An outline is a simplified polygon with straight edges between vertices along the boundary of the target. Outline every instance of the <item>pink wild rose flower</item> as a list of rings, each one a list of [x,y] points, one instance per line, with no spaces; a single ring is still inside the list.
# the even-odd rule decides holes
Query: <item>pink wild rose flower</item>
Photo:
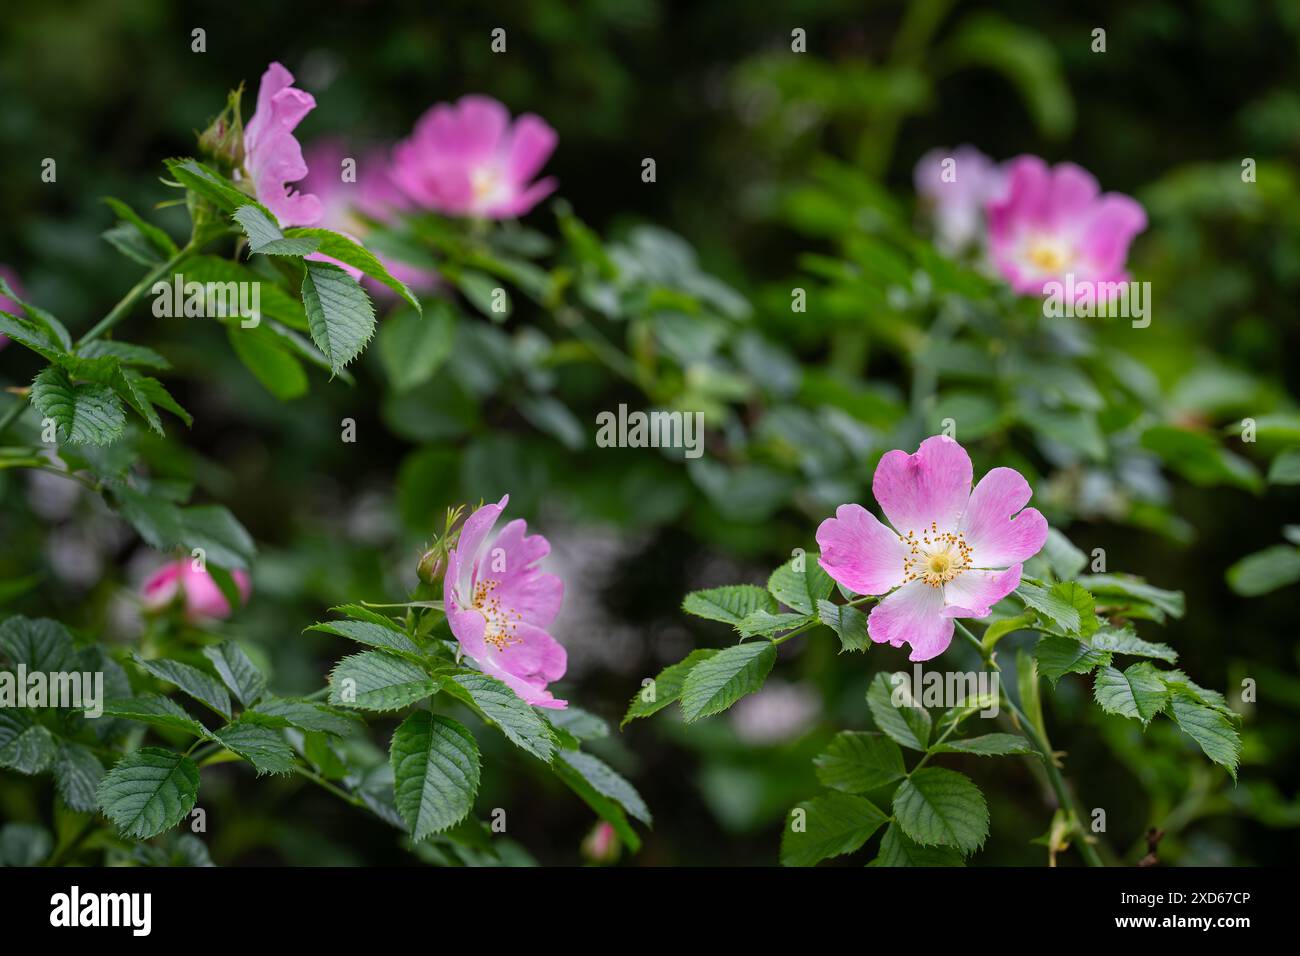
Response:
[[[321,203],[317,196],[290,188],[289,184],[302,180],[308,173],[301,146],[293,133],[299,122],[317,105],[311,94],[293,87],[294,78],[290,72],[278,62],[272,62],[262,76],[255,113],[244,128],[244,166],[251,180],[257,197],[277,218],[281,226],[313,226],[319,222],[322,214]]]
[[[360,242],[370,229],[367,219],[383,223],[391,220],[395,213],[411,208],[412,204],[395,183],[386,148],[373,148],[357,155],[340,140],[331,138],[314,142],[307,151],[308,173],[299,186],[319,198],[321,209],[319,225]],[[437,273],[379,255],[390,273],[416,291],[429,291],[437,286]],[[306,258],[330,262],[342,268],[360,282],[364,279],[360,269],[320,253],[312,253]],[[355,159],[355,181],[344,181],[344,160]],[[375,281],[373,290],[383,295],[392,293],[387,286]]]
[[[22,296],[23,294],[16,275],[9,267],[0,264],[0,275],[15,294]],[[21,306],[16,302],[0,293],[0,310],[16,316],[22,316]],[[0,333],[0,350],[8,344],[8,338]]]
[[[183,597],[186,619],[192,622],[228,618],[232,613],[230,604],[208,571],[195,569],[190,559],[184,558],[165,565],[153,574],[141,589],[140,595],[147,609],[158,610],[171,605],[179,596]],[[247,603],[251,592],[251,583],[247,572],[237,569],[231,572],[241,596],[241,603]]]
[[[505,219],[524,215],[557,187],[553,177],[532,182],[558,144],[556,131],[534,114],[523,114],[512,123],[507,108],[493,98],[469,94],[454,104],[438,103],[427,111],[417,122],[410,137],[397,145],[394,154],[394,177],[405,193],[421,207],[449,215]]]
[[[1134,198],[1118,193],[1101,194],[1096,178],[1075,164],[1062,163],[1050,168],[1043,159],[1033,156],[1021,156],[1007,163],[1007,184],[1004,193],[987,206],[989,253],[997,269],[1019,294],[1043,294],[1046,282],[1066,283],[1066,275],[1072,275],[1076,285],[1127,281],[1126,262],[1130,241],[1148,225],[1144,209]]]
[[[450,629],[464,651],[487,674],[510,686],[526,704],[561,710],[568,702],[553,697],[546,685],[563,677],[567,667],[567,652],[547,631],[558,613],[563,597],[563,582],[555,576],[541,571],[537,564],[551,551],[548,540],[540,535],[527,536],[525,520],[516,519],[506,524],[494,537],[491,532],[510,499],[507,494],[499,503],[483,505],[466,519],[455,547],[448,556],[444,581],[444,603]]]
[[[926,153],[918,162],[914,171],[915,189],[929,209],[934,223],[936,245],[948,255],[961,252],[984,237],[984,209],[988,203],[1000,198],[1006,186],[1006,176],[1001,166],[973,146],[963,145],[954,150],[936,148]]]
[[[1025,507],[1033,493],[1026,479],[1012,468],[1000,467],[990,470],[972,491],[972,464],[966,452],[954,439],[939,435],[923,441],[915,455],[894,449],[883,456],[873,477],[872,492],[892,527],[884,524],[858,504],[844,504],[818,527],[816,538],[821,551],[819,562],[832,578],[856,594],[885,596],[868,616],[868,632],[874,643],[910,644],[909,661],[926,661],[947,649],[954,633],[954,618],[989,616],[992,606],[1018,587],[1023,563],[1042,549],[1049,531],[1045,518],[1035,509]]]

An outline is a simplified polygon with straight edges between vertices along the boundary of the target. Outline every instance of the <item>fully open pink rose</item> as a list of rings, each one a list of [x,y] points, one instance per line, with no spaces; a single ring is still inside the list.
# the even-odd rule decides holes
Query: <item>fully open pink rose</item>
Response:
[[[294,78],[288,70],[276,61],[269,65],[261,80],[255,112],[244,129],[244,165],[253,184],[257,198],[275,215],[281,226],[312,226],[319,222],[322,214],[321,203],[317,196],[293,189],[289,185],[303,179],[309,173],[302,149],[293,132],[303,117],[316,106],[312,95],[293,87]]]
[[[972,464],[965,450],[952,438],[937,436],[924,440],[915,455],[894,449],[883,456],[873,477],[872,490],[892,529],[858,504],[844,504],[818,527],[816,538],[821,551],[819,562],[832,578],[858,595],[888,595],[870,612],[868,634],[876,643],[910,644],[910,661],[926,661],[944,652],[953,638],[955,618],[988,616],[992,606],[1018,586],[1023,563],[1043,547],[1049,530],[1045,518],[1035,509],[1025,507],[1032,494],[1028,481],[1013,468],[992,468],[972,491]]]
[[[145,584],[140,593],[146,607],[155,610],[168,606],[179,597],[183,597],[186,618],[192,622],[208,619],[226,619],[232,614],[230,604],[207,570],[196,570],[191,559],[184,558],[162,566]],[[232,576],[240,593],[242,602],[246,603],[251,593],[251,581],[246,571],[236,569],[232,571]]]
[[[1133,238],[1147,227],[1147,218],[1143,207],[1129,196],[1116,193],[1101,194],[1095,177],[1076,165],[1065,162],[1052,167],[1036,156],[1021,156],[1008,163],[1006,191],[987,206],[989,251],[996,268],[1018,293],[1043,294],[1046,282],[1063,282],[1072,274],[1075,284],[1125,281],[1128,248]]]
[[[462,650],[487,674],[509,685],[527,704],[554,709],[567,707],[567,701],[554,698],[546,685],[561,678],[567,669],[566,650],[547,632],[559,611],[564,591],[561,579],[540,570],[537,564],[551,551],[544,536],[526,534],[526,524],[521,518],[509,522],[493,537],[494,526],[508,503],[508,494],[499,503],[483,505],[466,520],[455,548],[449,553],[444,583],[444,603],[449,625]]]
[[[524,215],[557,187],[553,177],[532,182],[557,145],[558,135],[544,120],[532,114],[521,115],[512,124],[508,110],[499,102],[487,96],[468,95],[454,104],[437,103],[418,120],[412,135],[394,150],[394,177],[406,194],[420,206],[449,215],[501,219]]]

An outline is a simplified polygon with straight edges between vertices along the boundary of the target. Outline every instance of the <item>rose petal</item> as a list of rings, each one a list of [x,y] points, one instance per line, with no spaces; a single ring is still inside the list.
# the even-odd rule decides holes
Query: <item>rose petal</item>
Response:
[[[896,648],[907,642],[912,649],[908,660],[916,662],[932,659],[947,649],[953,637],[954,627],[952,619],[942,614],[944,599],[943,590],[918,581],[914,581],[896,590],[873,609],[868,619],[868,634],[875,643],[887,642]]]
[[[845,504],[838,507],[835,517],[824,520],[817,529],[816,538],[820,552],[819,564],[837,582],[857,594],[884,594],[901,584],[904,578],[904,566],[909,550],[896,533],[886,527],[861,505]]]
[[[1004,571],[966,570],[943,587],[945,605],[942,611],[943,616],[950,618],[966,617],[981,618],[989,615],[993,605],[1012,592],[1020,582],[1022,566],[1018,564]]]
[[[923,441],[915,454],[909,455],[900,449],[888,452],[881,459],[872,481],[873,493],[894,528],[903,534],[914,531],[919,535],[935,525],[939,534],[953,530],[969,499],[972,476],[971,460],[960,444],[946,436],[934,436]]]
[[[971,551],[971,565],[977,568],[1003,568],[1027,560],[1041,550],[1046,540],[1048,528],[1046,520],[1035,508],[1024,508],[1033,493],[1026,479],[1012,468],[999,467],[991,470],[983,477],[972,493],[959,526]]]

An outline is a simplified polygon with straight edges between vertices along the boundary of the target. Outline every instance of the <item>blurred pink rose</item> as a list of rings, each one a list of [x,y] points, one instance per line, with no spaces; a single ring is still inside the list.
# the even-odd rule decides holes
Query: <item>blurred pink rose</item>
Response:
[[[512,123],[507,108],[493,98],[469,94],[455,104],[437,103],[418,120],[411,137],[398,144],[394,152],[394,178],[407,195],[422,207],[450,215],[502,219],[524,215],[557,187],[553,177],[532,182],[554,150],[558,139],[555,130],[535,114],[523,114]]]
[[[232,614],[229,603],[207,570],[195,570],[191,559],[184,558],[165,565],[152,575],[142,588],[140,594],[146,608],[156,610],[169,606],[179,595],[183,595],[186,619],[192,622],[208,619],[226,619]],[[251,592],[251,581],[246,571],[235,569],[231,574],[241,595],[241,603],[247,603]]]
[[[1007,191],[987,207],[990,255],[997,269],[1018,293],[1042,295],[1047,282],[1064,282],[1069,274],[1078,285],[1127,281],[1125,266],[1131,240],[1148,225],[1144,208],[1130,196],[1116,193],[1101,194],[1096,178],[1075,164],[1061,163],[1052,168],[1038,156],[1021,156],[1007,163]]]
[[[1000,166],[973,146],[963,145],[954,150],[939,148],[927,152],[918,162],[914,171],[915,189],[929,208],[934,221],[936,245],[947,254],[958,253],[982,239],[985,233],[984,214],[986,204],[999,198],[1005,189],[1006,177]]]
[[[344,234],[361,243],[370,228],[361,216],[381,222],[388,222],[395,212],[411,208],[413,204],[395,183],[387,148],[373,148],[358,156],[340,139],[330,138],[314,142],[307,152],[308,174],[299,185],[319,198],[321,206],[320,226]],[[390,273],[416,291],[429,291],[437,285],[437,273],[388,258],[379,256]],[[319,253],[313,253],[306,258],[335,263],[360,281],[363,277],[359,269]],[[349,158],[355,159],[355,181],[345,181],[343,162]],[[379,295],[393,295],[386,285],[375,282],[372,287]]]
[[[252,182],[258,199],[276,216],[281,226],[312,226],[321,219],[321,201],[314,195],[291,189],[288,185],[303,179],[308,173],[301,146],[292,133],[303,117],[315,107],[315,100],[310,94],[293,87],[293,75],[278,62],[272,62],[261,79],[255,112],[244,129],[244,165]]]

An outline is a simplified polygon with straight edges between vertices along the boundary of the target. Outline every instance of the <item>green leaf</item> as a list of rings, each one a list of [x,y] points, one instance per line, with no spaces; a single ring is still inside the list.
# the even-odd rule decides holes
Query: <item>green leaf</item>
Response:
[[[1169,705],[1172,716],[1180,729],[1194,740],[1211,760],[1226,768],[1235,781],[1241,752],[1240,738],[1232,723],[1221,712],[1198,701],[1195,697],[1175,688],[1171,696]]]
[[[54,349],[60,352],[66,352],[72,350],[72,339],[65,325],[51,313],[25,300],[15,292],[4,279],[0,276],[0,294],[18,304],[24,315],[27,325],[36,330],[49,341]]]
[[[891,682],[891,675],[882,672],[875,675],[867,691],[866,700],[874,721],[878,728],[900,745],[920,751],[926,750],[932,724],[930,715],[912,696],[908,681],[901,681],[896,685]],[[902,677],[908,676],[899,672]]]
[[[770,575],[767,589],[781,602],[794,610],[806,615],[816,613],[818,602],[830,596],[835,583],[819,564],[817,554],[804,554],[784,564]],[[802,563],[803,571],[796,570],[796,563]]]
[[[225,687],[209,674],[183,662],[167,659],[145,659],[133,654],[133,660],[156,678],[175,685],[186,694],[203,703],[229,721],[232,715],[230,699]]]
[[[0,657],[6,658],[14,665],[22,664],[30,672],[52,673],[75,670],[75,648],[72,637],[60,622],[48,618],[30,619],[16,614],[0,622]]]
[[[966,856],[982,845],[988,833],[989,817],[985,798],[977,786],[963,774],[942,768],[926,767],[914,771],[895,793],[893,801],[895,821],[912,840],[923,846],[943,845],[954,847]]]
[[[811,616],[798,613],[781,613],[775,614],[760,610],[747,615],[735,628],[744,637],[760,636],[771,637],[779,633],[807,624],[813,620]]]
[[[302,303],[289,291],[275,282],[270,281],[259,271],[239,262],[214,256],[207,255],[188,258],[183,266],[186,282],[210,283],[259,283],[259,306],[263,317],[283,323],[294,329],[306,331],[308,327],[306,314]],[[244,332],[253,331],[240,326],[238,330]]]
[[[1155,607],[1161,612],[1175,618],[1181,618],[1185,610],[1185,598],[1182,592],[1163,589],[1148,584],[1140,577],[1116,574],[1095,574],[1081,577],[1077,582],[1094,594],[1101,605],[1123,604],[1134,602]]]
[[[863,797],[835,792],[800,803],[788,816],[781,843],[781,863],[787,866],[812,866],[824,859],[853,852],[860,848],[887,819],[885,814]]]
[[[934,753],[961,753],[979,755],[1041,755],[1026,738],[1017,734],[1005,733],[992,733],[971,738],[950,740],[931,748]]]
[[[201,723],[193,718],[182,708],[170,699],[160,695],[148,695],[143,697],[109,699],[103,703],[103,715],[132,720],[167,729],[176,730],[200,737],[208,737],[209,733]]]
[[[103,232],[101,236],[128,258],[140,265],[153,266],[165,261],[159,254],[143,233],[134,225],[128,222],[120,222]]]
[[[1270,484],[1285,485],[1295,485],[1300,484],[1300,448],[1291,448],[1284,451],[1274,458],[1270,466],[1267,479]]]
[[[302,298],[312,339],[328,361],[336,374],[361,353],[375,331],[375,317],[370,300],[359,284],[342,269],[329,263],[306,260],[302,291]]]
[[[687,675],[697,664],[714,656],[720,652],[716,649],[707,648],[694,650],[683,660],[664,669],[638,692],[632,700],[620,725],[625,726],[634,719],[648,717],[661,710],[679,698]]]
[[[602,796],[615,802],[633,817],[649,827],[653,821],[647,806],[632,784],[594,755],[578,750],[560,749],[556,755],[569,767],[578,773],[584,781]]]
[[[338,233],[318,228],[295,228],[287,231],[286,236],[301,237],[316,241],[315,251],[341,262],[386,285],[413,306],[418,312],[422,312],[421,304],[406,285],[391,274],[382,261],[358,243]]]
[[[1171,663],[1176,662],[1178,655],[1174,649],[1165,644],[1148,642],[1137,637],[1135,632],[1130,628],[1104,627],[1091,637],[1090,643],[1093,648],[1118,654],[1155,658]]]
[[[1087,564],[1087,557],[1063,534],[1055,528],[1050,528],[1042,553],[1042,556],[1053,574],[1061,581],[1074,580]]]
[[[1154,425],[1142,433],[1141,442],[1143,447],[1154,452],[1171,468],[1195,484],[1202,486],[1230,485],[1250,491],[1259,491],[1263,484],[1254,466],[1247,460],[1221,447],[1212,435],[1166,425]]]
[[[253,205],[274,222],[274,218],[264,206],[242,191],[233,182],[196,160],[172,158],[163,161],[173,179],[226,212],[232,212],[246,205]]]
[[[270,726],[290,726],[308,732],[321,732],[338,736],[347,736],[358,728],[360,722],[353,716],[316,702],[295,698],[272,698],[262,700],[242,716],[242,720],[251,720],[264,723]]]
[[[47,830],[37,824],[7,823],[0,827],[0,867],[36,867],[48,858],[53,849],[53,839]]]
[[[212,736],[228,749],[249,761],[255,768],[258,776],[269,774],[281,775],[290,773],[293,768],[294,753],[280,730],[270,728],[255,720],[247,720],[242,718],[213,732]]]
[[[456,328],[456,314],[450,304],[438,299],[430,307],[427,315],[422,318],[408,309],[387,317],[380,327],[377,342],[378,353],[395,391],[407,391],[431,380],[452,352]]]
[[[855,607],[848,605],[837,605],[825,599],[817,602],[817,613],[822,623],[832,628],[841,640],[841,654],[845,651],[864,651],[869,649],[872,643],[867,630],[867,615]]]
[[[724,711],[742,697],[761,688],[777,657],[777,646],[769,641],[763,640],[732,646],[697,664],[685,678],[681,694],[681,703],[684,719],[689,722]]]
[[[134,365],[161,370],[166,370],[171,367],[170,362],[158,352],[147,347],[108,339],[96,339],[77,346],[76,355],[88,359],[115,358],[123,365]]]
[[[682,610],[692,615],[737,626],[751,613],[761,610],[775,614],[778,610],[778,604],[766,590],[752,585],[735,585],[688,593],[683,601]]]
[[[83,745],[68,741],[61,741],[53,768],[56,787],[63,802],[74,811],[85,813],[94,812],[98,806],[96,795],[97,788],[105,772],[103,766],[93,752]]]
[[[205,647],[202,652],[212,663],[217,672],[226,685],[244,707],[252,707],[266,692],[267,687],[266,680],[239,645],[231,640],[227,640],[218,645]]]
[[[1037,659],[1041,672],[1054,684],[1067,673],[1085,674],[1100,666],[1110,664],[1111,652],[1093,648],[1072,638],[1044,634],[1034,649],[1034,655]]]
[[[944,846],[925,847],[915,843],[895,824],[891,824],[887,829],[882,839],[878,856],[867,865],[875,867],[961,867],[965,865],[962,855],[957,850]]]
[[[288,401],[306,394],[309,389],[309,380],[301,363],[281,337],[262,324],[254,328],[244,328],[233,325],[227,327],[227,337],[233,350],[243,364],[265,389],[278,400]]]
[[[232,216],[242,227],[249,241],[249,249],[251,253],[300,257],[316,252],[319,243],[311,238],[286,238],[269,214],[253,205],[244,205],[234,211]]]
[[[434,680],[417,664],[379,651],[371,651],[343,658],[331,672],[329,703],[373,711],[389,711],[398,710],[431,696],[439,690],[440,684]]]
[[[396,729],[391,742],[390,759],[393,771],[397,809],[408,826],[413,842],[418,842],[457,823],[469,814],[478,789],[480,776],[480,759],[477,745],[468,730],[454,719],[417,710]]]
[[[618,802],[604,795],[584,777],[581,772],[564,759],[551,761],[550,767],[557,777],[576,794],[603,820],[611,825],[624,845],[634,852],[640,850],[641,840],[628,821],[623,808]],[[578,751],[561,750],[559,754],[576,753]]]
[[[66,350],[51,333],[37,324],[0,310],[0,334],[20,344],[51,362],[57,361],[66,354]]]
[[[328,633],[340,636],[374,647],[395,652],[400,656],[410,656],[418,659],[424,657],[419,647],[405,632],[375,622],[352,620],[342,620],[317,623],[310,626],[305,630]]]
[[[27,775],[39,774],[47,770],[56,757],[57,743],[48,729],[35,723],[26,711],[4,708],[0,712],[0,768],[8,768]]]
[[[1031,607],[1065,634],[1087,636],[1095,632],[1099,625],[1095,612],[1095,603],[1092,595],[1087,589],[1075,582],[1062,582],[1056,584],[1049,590],[1024,582],[1015,590],[1027,606]]]
[[[164,261],[175,255],[178,250],[174,242],[165,231],[143,219],[127,204],[113,197],[103,197],[102,201],[110,207],[123,221],[132,225],[157,253],[160,261]]]
[[[256,555],[256,548],[250,535],[229,510],[223,506],[213,505],[187,507],[181,511],[181,542],[187,549],[203,548],[206,562],[227,569],[247,569]]]
[[[1227,569],[1226,576],[1228,584],[1235,593],[1244,597],[1256,597],[1300,581],[1300,549],[1286,545],[1276,545],[1244,557]]]
[[[1106,712],[1140,720],[1144,725],[1164,707],[1169,693],[1164,681],[1159,672],[1148,662],[1144,661],[1131,665],[1122,672],[1108,665],[1097,671],[1094,683],[1094,696],[1099,706]]]
[[[986,651],[991,651],[1001,639],[1007,635],[1026,628],[1032,625],[1036,619],[1034,613],[1029,610],[1018,615],[993,621],[987,626],[981,639],[981,643]]]
[[[548,725],[509,687],[495,678],[479,673],[461,673],[452,677],[451,681],[442,686],[454,695],[458,689],[517,746],[545,762],[550,762],[555,749],[555,741]]]
[[[825,751],[814,759],[818,780],[825,786],[848,793],[867,792],[887,785],[903,778],[906,774],[902,752],[894,741],[880,734],[866,732],[844,731],[837,734]]]
[[[75,444],[109,445],[120,438],[125,430],[125,413],[121,401],[111,387],[102,384],[86,383],[74,384],[63,369],[53,364],[42,370],[34,379],[31,392],[31,400],[41,416],[54,420],[59,441]]]
[[[125,834],[140,839],[148,839],[180,823],[196,804],[200,777],[197,765],[186,756],[158,748],[142,748],[120,760],[102,779],[97,790],[97,797],[101,809]]]

